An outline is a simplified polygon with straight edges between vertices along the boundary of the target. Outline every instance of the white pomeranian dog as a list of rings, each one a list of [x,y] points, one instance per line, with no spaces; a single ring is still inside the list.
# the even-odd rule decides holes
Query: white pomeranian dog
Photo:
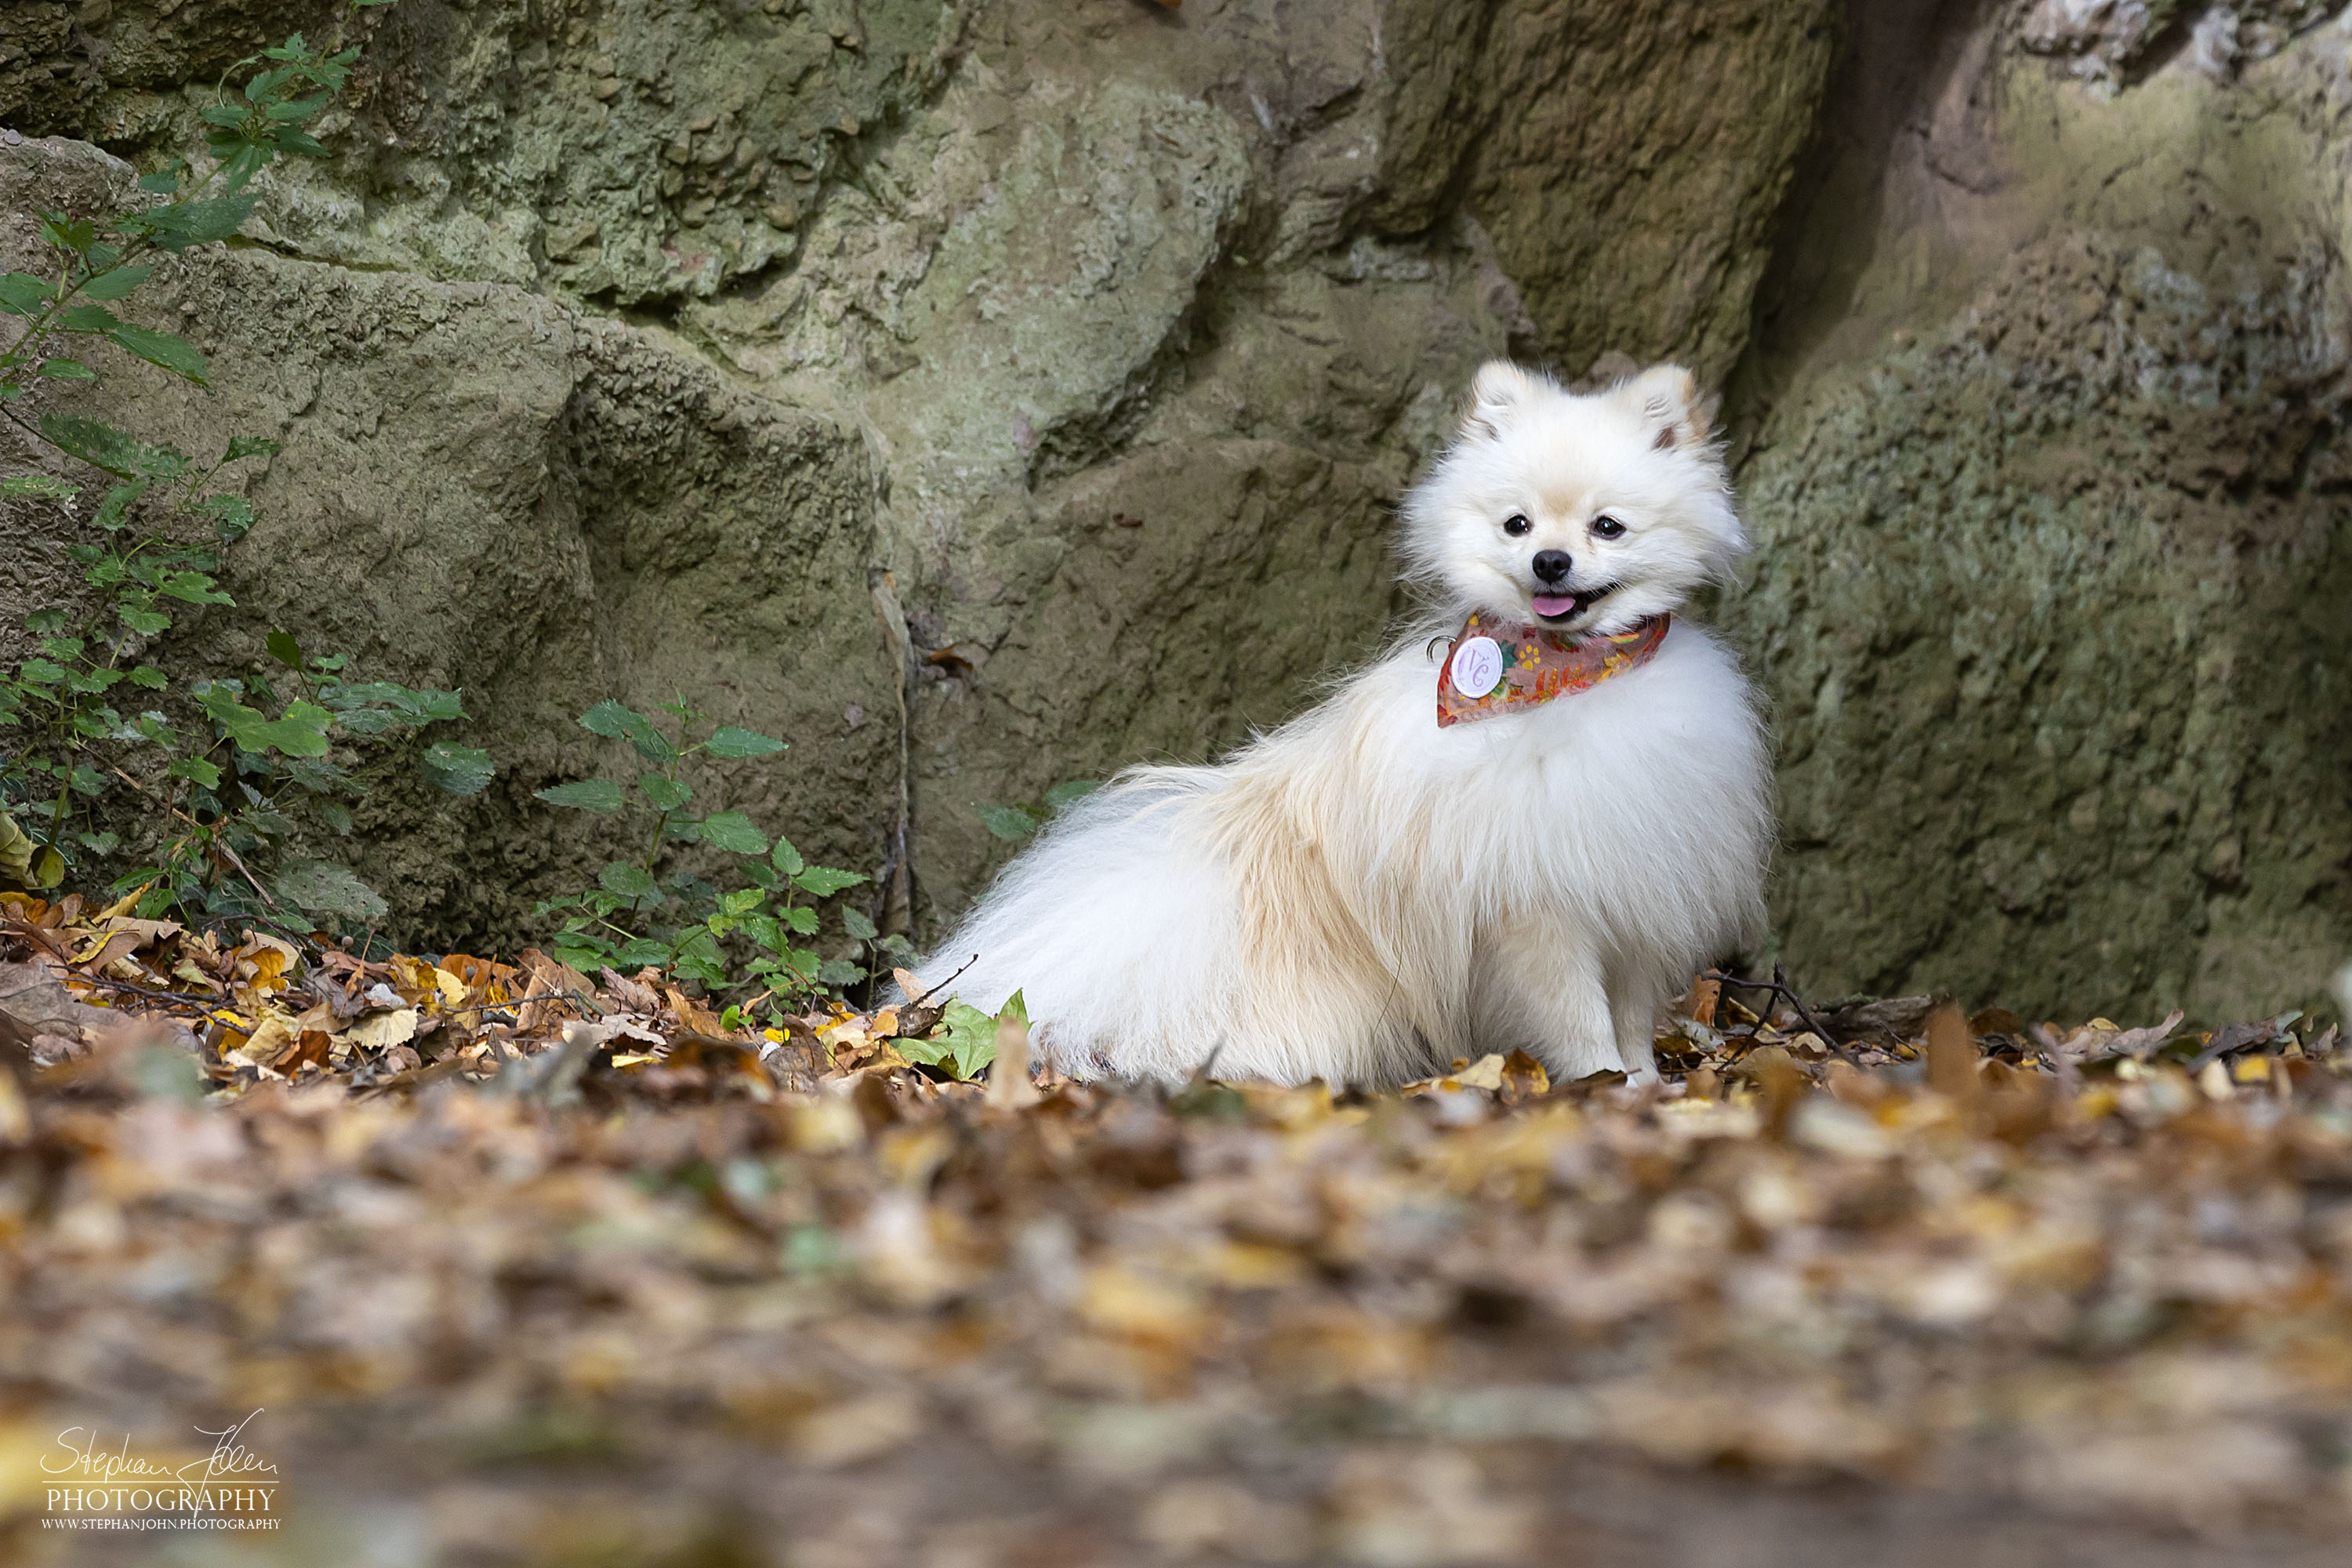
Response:
[[[1052,1066],[1073,1076],[1182,1080],[1214,1055],[1215,1076],[1375,1088],[1445,1071],[1454,1060],[1524,1048],[1561,1081],[1612,1068],[1651,1080],[1655,1017],[1697,970],[1758,933],[1772,830],[1766,740],[1753,695],[1730,652],[1674,611],[1746,548],[1725,468],[1687,370],[1663,364],[1590,396],[1501,361],[1480,370],[1458,438],[1404,502],[1404,579],[1432,603],[1429,616],[1318,707],[1213,766],[1137,768],[1067,810],[1003,875],[919,976],[992,1012],[1020,990],[1036,1044]]]

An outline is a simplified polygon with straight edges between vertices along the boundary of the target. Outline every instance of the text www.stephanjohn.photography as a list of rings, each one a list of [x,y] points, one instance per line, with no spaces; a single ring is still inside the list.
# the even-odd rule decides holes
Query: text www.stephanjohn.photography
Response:
[[[209,1447],[138,1448],[127,1432],[110,1446],[98,1426],[67,1426],[39,1460],[45,1529],[147,1531],[196,1530],[267,1531],[278,1528],[277,1510],[282,1487],[278,1466],[248,1447],[249,1430],[262,1411],[257,1409],[231,1426],[194,1430]]]

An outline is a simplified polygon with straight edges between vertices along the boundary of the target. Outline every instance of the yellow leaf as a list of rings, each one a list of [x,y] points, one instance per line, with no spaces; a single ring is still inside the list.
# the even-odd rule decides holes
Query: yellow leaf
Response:
[[[345,1032],[345,1037],[362,1048],[382,1050],[411,1040],[418,1031],[419,1013],[415,1008],[404,1008],[368,1016],[355,1023]]]
[[[100,912],[98,917],[100,922],[129,914],[134,910],[140,899],[154,884],[151,881],[142,884],[121,899]]]
[[[224,1053],[229,1058],[252,1066],[264,1067],[271,1065],[299,1045],[300,1029],[294,1020],[283,1013],[272,1011],[263,1016],[245,1040],[234,1049]]]
[[[1502,1087],[1505,1059],[1501,1054],[1488,1054],[1465,1069],[1454,1075],[1454,1079],[1461,1087],[1499,1091]]]

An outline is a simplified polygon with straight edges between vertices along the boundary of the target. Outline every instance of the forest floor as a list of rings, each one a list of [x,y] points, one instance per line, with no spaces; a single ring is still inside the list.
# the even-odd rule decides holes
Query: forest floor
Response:
[[[1017,1023],[982,1082],[909,1064],[931,1011],[817,1012],[773,1032],[738,1033],[655,974],[582,976],[549,961],[358,955],[261,933],[210,934],[9,894],[0,910],[0,1557],[13,1563],[707,1568],[1244,1563],[1969,1564],[2342,1563],[2352,1507],[2352,1052],[2278,1019],[2208,1032],[2041,1026],[1906,999],[1828,1013],[1701,981],[1659,1043],[1667,1084],[1553,1083],[1521,1056],[1378,1097],[1200,1081],[1174,1093],[1077,1085],[1027,1072]],[[100,1529],[94,1519],[173,1524],[157,1500],[194,1484],[205,1529]]]

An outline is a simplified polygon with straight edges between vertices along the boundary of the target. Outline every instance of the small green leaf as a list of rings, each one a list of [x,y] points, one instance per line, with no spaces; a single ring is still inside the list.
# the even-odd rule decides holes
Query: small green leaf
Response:
[[[129,678],[133,684],[146,689],[160,690],[168,689],[169,682],[163,672],[153,665],[143,665],[131,669]]]
[[[322,110],[331,100],[331,95],[322,93],[305,100],[278,102],[268,106],[265,112],[269,119],[276,121],[298,123],[311,118]]]
[[[11,272],[0,276],[0,311],[20,316],[37,315],[52,297],[51,286],[41,278],[22,272]]]
[[[643,899],[657,891],[656,880],[641,865],[616,861],[607,864],[598,874],[599,886],[616,896],[632,901]]]
[[[238,232],[252,213],[257,197],[240,195],[180,203],[144,216],[143,226],[160,247],[175,253],[194,246],[225,240]]]
[[[37,474],[25,474],[0,479],[0,497],[33,497],[54,500],[66,500],[79,493],[81,488],[52,476]]]
[[[68,306],[57,312],[52,321],[58,330],[79,333],[108,333],[121,325],[119,318],[100,304],[77,304]]]
[[[795,885],[817,897],[828,897],[847,888],[866,882],[868,879],[863,874],[825,867],[808,867],[793,879]]]
[[[156,591],[163,595],[196,605],[226,605],[235,603],[230,596],[219,591],[215,581],[208,574],[198,572],[171,572],[163,574],[155,583]]]
[[[598,703],[581,715],[578,722],[592,732],[609,738],[626,739],[643,758],[664,764],[676,760],[676,752],[665,736],[643,715],[614,700],[608,700]]]
[[[1037,819],[1020,807],[983,804],[976,807],[982,825],[992,836],[1004,840],[1017,842],[1034,834],[1039,826]]]
[[[144,479],[138,479],[110,488],[91,520],[96,526],[110,532],[124,527],[128,523],[130,508],[147,492],[151,483]]]
[[[780,917],[795,933],[805,936],[817,934],[820,927],[817,912],[811,909],[796,906],[780,911]]]
[[[740,855],[761,855],[770,852],[770,840],[744,814],[729,812],[717,814],[704,819],[701,825],[703,840],[719,848]]]
[[[860,910],[845,906],[841,911],[844,929],[846,934],[860,942],[872,942],[878,936],[878,931],[874,921]]]
[[[536,792],[534,797],[560,806],[600,812],[613,812],[622,810],[626,803],[623,791],[617,784],[606,780],[593,779],[552,786]]]
[[[118,605],[118,617],[126,628],[140,635],[152,636],[168,629],[173,623],[170,616],[149,605],[142,605],[127,601]]]
[[[175,163],[171,168],[140,176],[136,183],[140,189],[150,194],[169,195],[176,192],[181,179],[181,166]]]
[[[831,959],[824,962],[820,966],[817,977],[824,984],[837,987],[854,984],[866,978],[866,970],[853,962],[842,959]]]
[[[217,535],[225,545],[236,542],[251,529],[256,516],[250,503],[241,497],[222,494],[206,497],[194,510],[199,515],[213,518]]]
[[[121,322],[106,329],[107,337],[139,358],[170,371],[201,385],[208,385],[206,359],[190,342],[175,334],[153,330]]]
[[[705,743],[711,754],[724,758],[751,758],[770,755],[786,749],[786,742],[750,731],[731,726],[722,726],[716,730]]]
[[[125,297],[145,281],[156,269],[151,266],[116,268],[93,277],[82,283],[78,291],[81,298],[99,300],[115,300]]]
[[[670,957],[670,950],[665,943],[647,938],[635,938],[619,945],[612,953],[609,962],[618,968],[632,969],[664,965]]]
[[[303,656],[297,639],[281,629],[272,628],[267,636],[265,645],[268,652],[282,665],[297,670],[303,668]]]
[[[986,1013],[955,999],[950,1001],[942,1016],[940,1027],[934,1032],[932,1045],[944,1047],[943,1061],[959,1079],[971,1079],[994,1061],[996,1020]]]
[[[911,1063],[923,1066],[939,1066],[948,1060],[951,1050],[950,1044],[943,1039],[917,1039],[901,1037],[892,1041],[893,1047]]]
[[[75,380],[96,380],[95,373],[77,360],[64,357],[44,359],[37,368],[37,374],[47,378]]]
[[[310,912],[340,915],[358,921],[378,921],[389,911],[384,900],[349,868],[334,862],[297,858],[286,861],[272,880],[277,896]]]
[[[236,737],[249,750],[274,749],[288,756],[301,758],[323,756],[331,748],[326,732],[336,718],[331,711],[312,702],[299,700],[289,704],[279,719],[254,728],[251,734],[261,742],[258,746],[243,737]]]
[[[174,448],[144,445],[125,431],[103,422],[69,415],[51,414],[43,416],[38,424],[43,437],[69,454],[121,479],[173,479],[184,473],[187,459]]]
[[[799,851],[787,840],[780,837],[775,841],[771,858],[772,862],[777,871],[788,877],[796,875],[803,869],[804,862]]]
[[[1100,780],[1077,779],[1056,784],[1046,790],[1045,796],[1045,803],[1058,812],[1101,788]]]
[[[183,758],[173,763],[168,771],[172,775],[189,780],[206,789],[216,789],[222,781],[222,771],[218,765],[204,758]]]
[[[224,465],[257,456],[274,456],[282,449],[280,443],[270,438],[252,437],[234,437],[227,443],[222,461]]]
[[[89,252],[96,242],[96,228],[93,220],[88,218],[73,219],[53,212],[46,216],[40,226],[43,237],[55,246],[79,253]]]
[[[648,773],[641,776],[638,782],[640,790],[656,810],[665,812],[677,811],[690,801],[692,792],[688,787],[659,774]]]
[[[495,767],[488,752],[440,741],[425,748],[419,763],[426,775],[443,791],[457,796],[470,796],[480,793],[494,776]]]

